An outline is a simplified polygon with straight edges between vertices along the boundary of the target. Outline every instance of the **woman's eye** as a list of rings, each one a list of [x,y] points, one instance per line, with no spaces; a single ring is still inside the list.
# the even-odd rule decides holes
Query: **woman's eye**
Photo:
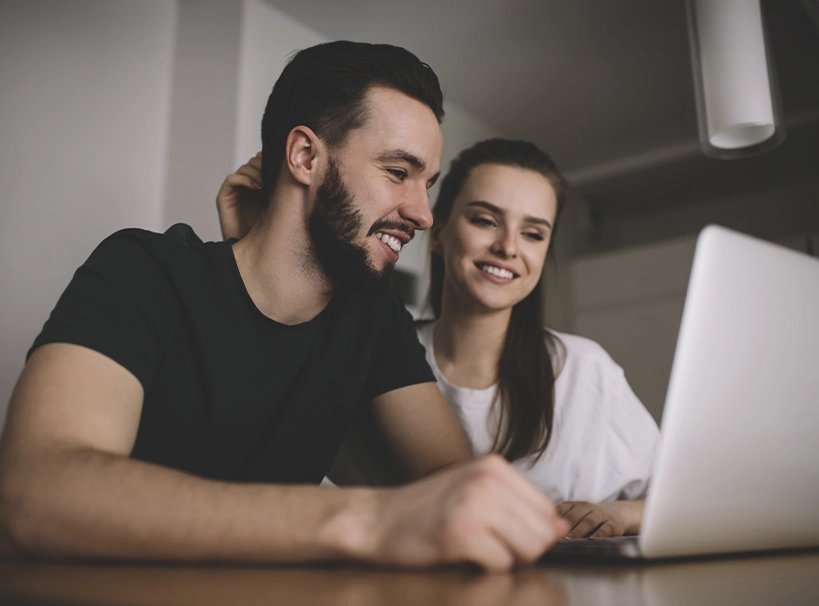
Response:
[[[542,241],[545,239],[544,238],[540,233],[536,232],[525,232],[523,235],[529,239],[536,241]]]
[[[469,221],[474,224],[485,227],[491,227],[495,226],[495,222],[489,218],[483,217],[472,217]]]
[[[407,173],[405,171],[398,169],[387,169],[387,172],[400,181],[404,181],[407,177]]]

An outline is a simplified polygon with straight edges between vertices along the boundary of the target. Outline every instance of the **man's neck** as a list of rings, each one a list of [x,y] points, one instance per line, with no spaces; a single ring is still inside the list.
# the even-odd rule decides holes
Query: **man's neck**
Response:
[[[312,249],[303,216],[297,212],[277,212],[276,208],[296,209],[298,205],[279,204],[275,208],[271,202],[271,206],[260,218],[247,236],[233,245],[234,254],[244,285],[257,308],[266,316],[282,324],[291,325],[302,323],[313,319],[328,305],[333,293],[333,286],[321,269]]]

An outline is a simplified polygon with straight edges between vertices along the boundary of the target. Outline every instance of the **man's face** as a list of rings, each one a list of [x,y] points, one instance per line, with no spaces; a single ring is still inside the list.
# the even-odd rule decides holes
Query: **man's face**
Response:
[[[411,240],[416,229],[427,229],[433,224],[427,192],[438,176],[443,139],[435,115],[427,106],[395,90],[377,87],[370,90],[367,96],[368,116],[363,126],[350,132],[345,142],[330,160],[323,180],[317,191],[308,226],[317,256],[326,274],[336,284],[349,283],[369,289],[381,291],[388,287],[391,270],[398,259],[402,247]]]

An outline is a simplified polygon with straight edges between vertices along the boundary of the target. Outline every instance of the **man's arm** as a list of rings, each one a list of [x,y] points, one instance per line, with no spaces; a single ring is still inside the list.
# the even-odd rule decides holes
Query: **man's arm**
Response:
[[[128,370],[101,354],[79,346],[59,343],[41,346],[32,354],[13,394],[0,452],[0,529],[4,550],[39,555],[206,561],[298,562],[341,559],[410,566],[470,561],[492,570],[504,570],[518,562],[532,562],[568,529],[558,518],[553,504],[503,460],[495,456],[450,469],[400,489],[340,489],[217,482],[128,458],[136,436],[143,397],[141,384]]]
[[[438,387],[435,383],[420,383],[391,391],[372,399],[371,408],[376,426],[408,477],[413,480],[422,478],[451,465],[471,461],[472,457],[462,429]]]

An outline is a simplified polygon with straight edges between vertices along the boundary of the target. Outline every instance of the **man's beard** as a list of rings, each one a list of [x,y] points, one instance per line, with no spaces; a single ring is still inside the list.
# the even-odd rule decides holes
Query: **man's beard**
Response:
[[[331,157],[327,173],[317,192],[314,207],[308,219],[308,230],[316,256],[326,276],[337,286],[347,285],[357,290],[375,294],[387,293],[392,284],[392,263],[380,271],[371,263],[366,245],[354,243],[361,231],[363,224],[363,218],[359,209],[354,206],[353,197],[345,186],[336,163]],[[378,223],[372,227],[367,235],[371,235],[379,227]]]

